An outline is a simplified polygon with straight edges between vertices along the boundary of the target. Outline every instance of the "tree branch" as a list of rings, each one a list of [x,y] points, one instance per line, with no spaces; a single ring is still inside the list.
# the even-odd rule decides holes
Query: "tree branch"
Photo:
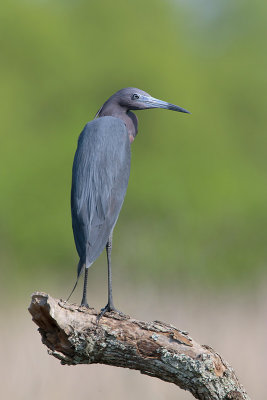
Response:
[[[112,313],[106,313],[98,322],[96,310],[77,306],[55,299],[44,293],[36,292],[32,295],[32,299],[29,309],[33,320],[38,326],[44,344],[49,348],[48,352],[60,360],[62,364],[74,365],[98,363],[139,370],[143,374],[156,377],[162,380],[176,384],[181,388],[190,391],[195,398],[207,400],[249,400],[248,396],[238,380],[232,367],[226,362],[210,346],[200,345],[187,335],[189,334],[161,321],[145,322],[132,319],[128,316],[123,316]]]

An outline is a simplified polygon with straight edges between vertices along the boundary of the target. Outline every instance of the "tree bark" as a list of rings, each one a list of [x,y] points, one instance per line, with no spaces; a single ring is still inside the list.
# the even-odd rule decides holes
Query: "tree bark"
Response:
[[[181,388],[190,391],[195,398],[207,400],[249,400],[247,393],[238,380],[232,367],[217,353],[210,346],[200,345],[191,338],[188,333],[180,330],[171,325],[159,321],[147,322],[138,321],[127,316],[114,313],[107,313],[99,319],[96,310],[69,304],[61,300],[55,299],[44,293],[36,292],[32,295],[32,299],[29,309],[33,320],[38,326],[44,344],[49,348],[48,352],[60,360],[62,364],[74,365],[98,363],[139,370],[142,373],[177,385]]]

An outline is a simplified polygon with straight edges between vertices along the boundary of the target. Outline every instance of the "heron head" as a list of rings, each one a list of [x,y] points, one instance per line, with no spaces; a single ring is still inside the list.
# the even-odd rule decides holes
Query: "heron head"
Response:
[[[120,106],[129,110],[140,110],[156,108],[161,108],[181,112],[190,114],[190,112],[179,106],[154,98],[147,93],[139,89],[130,87],[129,88],[125,88],[119,91],[112,96],[118,102]]]

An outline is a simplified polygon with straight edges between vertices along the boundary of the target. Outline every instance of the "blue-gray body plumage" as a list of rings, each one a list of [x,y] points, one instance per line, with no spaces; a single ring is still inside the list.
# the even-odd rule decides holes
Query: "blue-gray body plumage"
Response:
[[[138,118],[131,110],[141,110],[155,108],[162,108],[187,113],[185,109],[170,103],[151,97],[148,93],[136,88],[129,87],[120,90],[110,97],[99,109],[94,120],[86,124],[79,138],[73,166],[71,199],[72,224],[76,247],[80,258],[78,266],[77,280],[70,296],[75,289],[81,270],[85,267],[83,294],[81,305],[88,307],[87,298],[87,285],[88,269],[106,247],[108,270],[108,302],[100,315],[108,311],[116,310],[113,303],[112,288],[111,266],[112,232],[118,218],[125,196],[129,178],[131,156],[130,145],[134,140],[138,131]]]
[[[84,264],[88,268],[96,259],[104,249],[118,217],[125,196],[129,178],[130,170],[130,161],[131,157],[129,136],[124,122],[120,119],[109,116],[105,116],[94,120],[86,124],[79,138],[73,166],[71,201],[72,222],[75,241],[76,246],[80,259],[78,267],[78,276]]]

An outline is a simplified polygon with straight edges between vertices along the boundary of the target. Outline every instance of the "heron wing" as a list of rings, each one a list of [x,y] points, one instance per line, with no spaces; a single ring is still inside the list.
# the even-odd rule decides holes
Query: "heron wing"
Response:
[[[125,124],[120,119],[112,117],[102,117],[92,121],[86,125],[79,138],[78,145],[74,160],[73,168],[71,202],[73,227],[74,236],[77,250],[79,255],[87,265],[92,263],[100,254],[103,250],[108,240],[110,234],[117,220],[125,195],[128,183],[130,168],[130,142]]]

